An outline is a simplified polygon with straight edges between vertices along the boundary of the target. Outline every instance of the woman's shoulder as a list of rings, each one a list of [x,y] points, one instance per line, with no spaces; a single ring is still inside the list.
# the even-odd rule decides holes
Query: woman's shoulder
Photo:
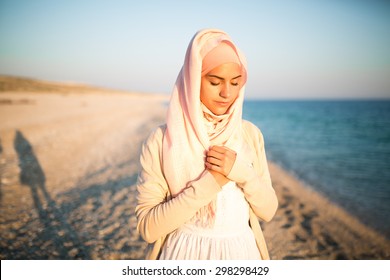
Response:
[[[152,130],[150,134],[149,133],[149,138],[162,138],[167,126],[166,124],[161,124],[163,125],[158,126]]]
[[[252,137],[258,137],[263,138],[261,130],[254,124],[251,122],[247,120],[242,120],[242,126],[245,133]]]
[[[152,145],[155,146],[155,145],[160,146],[162,142],[165,130],[166,130],[166,124],[163,124],[153,129],[149,134],[144,143],[144,144],[148,146]]]
[[[243,120],[242,124],[243,132],[243,136],[246,142],[252,146],[258,151],[264,148],[264,140],[263,135],[260,129],[255,125],[249,121],[245,120]]]

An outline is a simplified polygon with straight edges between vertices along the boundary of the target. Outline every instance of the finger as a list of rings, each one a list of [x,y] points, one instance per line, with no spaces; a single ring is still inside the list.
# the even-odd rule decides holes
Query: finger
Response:
[[[207,152],[207,157],[211,157],[222,160],[223,159],[225,155],[214,150],[211,150]]]
[[[219,159],[214,157],[208,157],[207,156],[206,161],[209,163],[214,165],[221,166],[223,162]]]
[[[236,154],[236,152],[225,146],[213,146],[209,149],[212,151],[213,151],[217,152],[221,154],[225,154],[229,156],[235,156]]]
[[[210,151],[213,151],[223,154],[226,152],[226,148],[223,146],[219,146],[215,145],[211,147],[210,146]]]
[[[223,153],[214,152],[216,151],[212,150],[207,153],[207,157],[212,157],[220,160],[224,162],[229,161],[227,162],[234,161],[236,157],[236,154],[232,152],[228,151],[222,154]]]
[[[231,153],[235,155],[236,155],[236,152],[233,150],[225,146],[221,147],[225,149],[225,152]]]
[[[223,165],[214,164],[209,162],[205,162],[206,167],[207,169],[216,171],[224,175],[225,176],[227,175],[226,168],[223,164],[224,163],[220,163]]]
[[[205,165],[208,170],[212,170],[218,172],[222,174],[222,168],[216,165],[211,164],[207,162],[206,161]]]

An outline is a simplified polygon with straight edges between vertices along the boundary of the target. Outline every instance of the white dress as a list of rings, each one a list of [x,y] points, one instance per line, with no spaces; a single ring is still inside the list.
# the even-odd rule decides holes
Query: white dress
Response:
[[[249,225],[249,205],[245,198],[241,189],[237,186],[235,182],[230,182],[223,186],[221,191],[217,194],[215,219],[212,226],[202,226],[193,219],[168,235],[159,259],[180,260],[207,260],[212,259],[216,260],[231,259],[261,259],[261,257],[256,244],[254,235]]]

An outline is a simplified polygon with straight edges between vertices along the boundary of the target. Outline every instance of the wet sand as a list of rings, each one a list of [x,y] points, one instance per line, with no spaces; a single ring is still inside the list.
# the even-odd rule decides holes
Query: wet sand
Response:
[[[166,108],[163,103],[169,101],[167,96],[132,94],[93,88],[56,85],[37,88],[36,84],[20,87],[3,85],[8,82],[1,81],[2,85],[0,95],[0,259],[144,259],[146,244],[136,232],[135,203],[135,185],[139,168],[139,155],[142,142],[152,129],[163,122]],[[273,220],[263,226],[272,259],[390,259],[390,242],[300,182],[275,164],[270,163],[271,176],[279,199],[279,208]]]

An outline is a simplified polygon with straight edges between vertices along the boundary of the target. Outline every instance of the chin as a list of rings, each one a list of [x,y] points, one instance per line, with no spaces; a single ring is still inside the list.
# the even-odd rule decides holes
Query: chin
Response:
[[[216,115],[221,115],[225,114],[228,110],[229,109],[223,108],[215,108],[214,110],[210,110]]]

